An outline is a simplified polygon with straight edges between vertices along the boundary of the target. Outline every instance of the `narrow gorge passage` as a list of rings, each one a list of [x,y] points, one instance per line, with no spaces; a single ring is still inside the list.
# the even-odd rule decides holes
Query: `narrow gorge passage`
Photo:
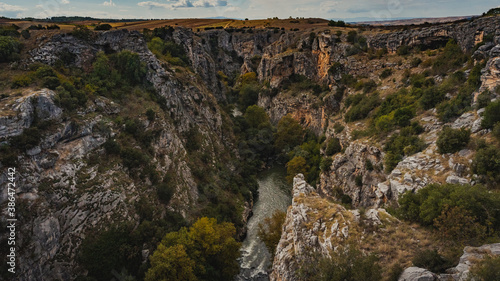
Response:
[[[259,189],[259,197],[253,209],[253,215],[250,219],[247,226],[248,228],[247,236],[242,245],[242,256],[240,262],[240,273],[236,280],[250,280],[255,281],[268,280],[267,271],[272,264],[271,255],[262,241],[258,238],[258,227],[259,223],[263,223],[265,218],[271,216],[277,210],[286,212],[287,208],[291,203],[291,186],[285,181],[285,170],[281,167],[276,167],[264,172],[258,179]]]

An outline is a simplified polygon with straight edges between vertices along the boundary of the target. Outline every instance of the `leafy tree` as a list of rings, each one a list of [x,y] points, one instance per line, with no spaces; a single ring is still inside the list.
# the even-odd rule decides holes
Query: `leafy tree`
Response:
[[[13,61],[19,59],[19,54],[22,46],[20,42],[16,39],[9,36],[0,36],[0,62],[8,62]]]
[[[194,273],[195,263],[187,254],[185,246],[181,244],[168,247],[162,244],[159,244],[158,248],[150,258],[151,263],[151,267],[148,271],[145,278],[146,281],[177,281],[175,280],[184,281],[194,281],[198,279]]]
[[[146,75],[147,69],[145,63],[141,61],[139,55],[135,53],[128,51],[123,51],[119,53],[114,57],[114,63],[116,68],[124,80],[129,82],[131,85],[135,85],[141,83],[144,79]]]
[[[477,174],[485,176],[488,180],[493,181],[500,182],[500,149],[499,149],[492,145],[488,145],[479,149],[476,154],[473,160],[472,165],[472,171]]]
[[[265,127],[270,125],[269,117],[264,109],[256,105],[252,105],[247,108],[244,117],[248,124],[253,128],[260,128]]]
[[[483,128],[490,129],[496,124],[494,123],[500,122],[500,113],[499,115],[500,109],[500,100],[493,102],[486,106],[485,110],[483,114],[483,119],[481,125]]]
[[[331,138],[328,142],[327,147],[325,152],[327,156],[331,156],[337,153],[341,152],[342,148],[340,142],[341,141],[337,138]]]
[[[455,129],[448,127],[444,127],[439,135],[438,139],[436,143],[438,148],[439,153],[443,154],[448,153],[454,153],[466,147],[470,140],[470,130],[465,129],[463,128],[459,129]]]
[[[448,207],[444,208],[440,216],[434,219],[434,226],[438,229],[438,234],[443,241],[453,240],[462,244],[474,244],[474,241],[481,242],[486,237],[487,231],[486,227],[477,222],[477,218],[471,215],[469,211],[460,206],[456,206],[452,208]]]
[[[248,84],[244,84],[241,88],[239,92],[239,98],[238,102],[240,106],[240,109],[244,110],[248,107],[257,103],[260,89],[259,85],[255,83],[252,83]]]
[[[274,140],[275,146],[280,152],[283,151],[288,152],[294,147],[301,144],[303,139],[304,133],[302,126],[289,114],[282,118],[279,122],[277,126],[277,131],[274,137],[275,141]]]
[[[285,221],[286,217],[286,213],[282,211],[275,211],[271,217],[267,217],[264,219],[264,223],[259,223],[258,228],[258,235],[260,239],[264,242],[269,252],[274,256],[275,250],[280,240],[282,232],[282,227]]]
[[[204,217],[199,219],[189,228],[182,228],[177,232],[168,233],[164,238],[151,258],[151,266],[146,275],[146,280],[156,280],[157,277],[161,276],[159,280],[177,280],[180,275],[183,280],[231,280],[236,273],[240,270],[237,262],[240,244],[234,238],[236,230],[233,224],[225,222],[220,224],[213,218]],[[183,264],[179,260],[187,262],[187,269],[183,270],[178,267]],[[171,258],[171,255],[176,255],[178,259]]]
[[[301,156],[296,156],[292,159],[286,164],[287,168],[287,174],[286,178],[289,183],[292,183],[295,176],[296,175],[300,173],[304,174],[305,177],[307,177],[310,166],[307,165],[307,162],[305,158]]]

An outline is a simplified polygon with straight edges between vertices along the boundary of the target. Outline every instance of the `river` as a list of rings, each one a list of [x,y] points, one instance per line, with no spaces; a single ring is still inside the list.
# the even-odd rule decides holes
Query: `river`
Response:
[[[253,208],[253,215],[248,222],[247,227],[247,236],[241,245],[242,256],[240,259],[240,273],[235,280],[241,281],[245,280],[258,281],[265,281],[269,280],[267,272],[272,263],[270,254],[265,245],[258,237],[258,224],[264,221],[265,217],[269,217],[277,210],[286,211],[291,202],[291,187],[286,181],[284,168],[280,167],[275,167],[264,172],[258,177],[259,192],[259,196]]]

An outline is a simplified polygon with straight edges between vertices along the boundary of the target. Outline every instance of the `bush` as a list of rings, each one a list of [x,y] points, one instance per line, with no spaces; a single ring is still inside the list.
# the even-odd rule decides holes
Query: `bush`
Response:
[[[389,68],[386,68],[386,70],[385,68],[379,76],[382,80],[383,79],[390,77],[393,73],[393,70]]]
[[[78,38],[85,41],[88,41],[93,37],[94,33],[85,26],[79,25],[80,26],[76,26],[71,33],[74,37]]]
[[[330,157],[325,157],[321,159],[320,167],[321,171],[325,172],[329,171],[331,166],[333,162],[333,159]]]
[[[485,110],[483,114],[483,119],[481,123],[481,126],[486,129],[491,129],[498,122],[500,122],[500,113],[499,115],[500,109],[500,100],[499,100],[489,104],[485,109]]]
[[[475,264],[471,268],[469,277],[473,280],[481,281],[496,280],[500,280],[500,256],[494,256],[486,255],[482,260]]]
[[[332,138],[328,141],[327,146],[325,153],[327,156],[331,156],[342,151],[342,147],[338,138]]]
[[[288,114],[282,118],[279,122],[277,126],[277,131],[274,136],[274,144],[277,150],[281,152],[283,151],[286,153],[288,152],[296,146],[301,144],[303,140],[304,136],[304,131],[302,127],[299,122],[295,120],[292,116]]]
[[[313,254],[309,257],[304,259],[300,265],[298,273],[300,280],[321,281],[367,281],[365,280],[377,281],[382,280],[381,271],[381,267],[377,264],[378,258],[374,255],[365,255],[353,245],[348,248],[340,248],[335,252],[330,254],[331,258],[322,256],[319,254]]]
[[[122,51],[114,56],[113,59],[115,68],[117,69],[123,79],[127,82],[132,85],[136,85],[142,83],[145,78],[147,72],[147,68],[145,63],[141,61],[139,55],[135,53],[128,51]]]
[[[467,146],[470,140],[470,134],[471,134],[470,130],[462,128],[460,129],[453,129],[449,127],[444,127],[439,135],[438,139],[436,143],[438,148],[438,152],[442,154],[458,152]]]
[[[336,134],[340,134],[344,129],[345,128],[342,124],[338,123],[336,123],[333,125],[334,131]]]
[[[149,121],[152,122],[155,120],[156,114],[154,110],[150,108],[150,110],[149,108],[146,112],[146,116]]]
[[[105,148],[106,153],[113,155],[119,155],[121,151],[121,146],[115,141],[111,139],[109,139],[103,144],[104,150]]]
[[[487,90],[485,91],[484,91],[480,94],[479,94],[477,98],[477,102],[476,109],[480,109],[488,106],[491,102],[492,97],[491,93]]]
[[[258,235],[260,239],[264,242],[268,250],[272,257],[274,257],[275,251],[278,244],[280,240],[282,233],[282,227],[285,221],[286,217],[286,212],[280,211],[275,211],[271,217],[267,217],[264,219],[264,223],[259,223],[258,228]]]
[[[463,210],[467,212],[467,216],[474,218],[476,222],[488,228],[488,233],[492,233],[500,229],[500,211],[497,207],[500,203],[500,193],[490,193],[485,187],[478,185],[461,185],[445,184],[441,185],[435,184],[431,184],[419,190],[415,193],[409,191],[400,197],[398,202],[400,207],[397,211],[399,217],[410,221],[417,222],[426,225],[433,225],[443,219],[438,218],[455,207],[459,207]]]
[[[94,29],[94,30],[99,31],[106,31],[112,29],[112,26],[109,24],[101,24],[97,25]]]
[[[425,144],[417,135],[421,133],[423,129],[421,127],[418,123],[414,123],[410,126],[406,127],[401,130],[399,134],[395,134],[390,137],[384,148],[386,152],[385,165],[386,171],[389,172],[393,170],[402,158],[404,156],[411,155],[420,151],[425,147]]]
[[[0,62],[9,62],[14,61],[19,59],[20,55],[21,48],[22,46],[17,39],[7,36],[0,36]]]
[[[27,75],[19,75],[14,77],[11,86],[12,89],[17,88],[26,87],[30,85],[32,81],[32,79]]]
[[[476,174],[480,175],[485,176],[487,180],[499,183],[500,181],[500,149],[492,145],[491,145],[480,148],[477,152],[472,163],[472,171]]]
[[[175,189],[176,188],[172,187],[169,183],[161,183],[156,187],[156,191],[159,199],[163,204],[168,204],[170,201],[174,193]]]
[[[360,174],[355,177],[355,182],[358,187],[361,187],[363,184],[363,176]]]
[[[417,57],[413,58],[410,62],[410,66],[414,68],[419,66],[422,62],[422,60],[420,58]]]
[[[380,104],[380,100],[378,94],[373,94],[369,96],[357,95],[360,99],[357,103],[353,103],[352,107],[349,110],[345,115],[346,122],[351,122],[363,119],[367,117],[370,112],[374,109]]]
[[[294,158],[289,161],[286,165],[287,169],[287,174],[286,178],[289,183],[292,183],[294,178],[297,174],[301,173],[306,177],[308,176],[308,172],[310,168],[305,158],[301,156],[295,156]]]
[[[435,250],[425,250],[421,251],[418,251],[415,255],[412,261],[414,266],[427,269],[432,272],[437,273],[444,273],[446,269],[452,266],[452,263],[443,257]]]

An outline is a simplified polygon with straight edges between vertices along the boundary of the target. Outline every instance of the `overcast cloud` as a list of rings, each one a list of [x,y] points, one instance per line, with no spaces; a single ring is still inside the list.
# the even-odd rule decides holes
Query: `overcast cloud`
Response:
[[[128,0],[29,0],[20,1],[16,0],[0,0],[0,15],[10,17],[45,17],[65,15],[70,16],[87,16],[107,18],[162,18],[202,18],[211,17],[248,18],[253,19],[275,17],[283,18],[294,17],[319,17],[329,19],[365,20],[383,20],[388,19],[477,15],[499,5],[498,0],[481,0],[477,1],[465,0],[343,0],[323,1],[315,0],[311,1],[295,0],[155,0],[148,1]]]

